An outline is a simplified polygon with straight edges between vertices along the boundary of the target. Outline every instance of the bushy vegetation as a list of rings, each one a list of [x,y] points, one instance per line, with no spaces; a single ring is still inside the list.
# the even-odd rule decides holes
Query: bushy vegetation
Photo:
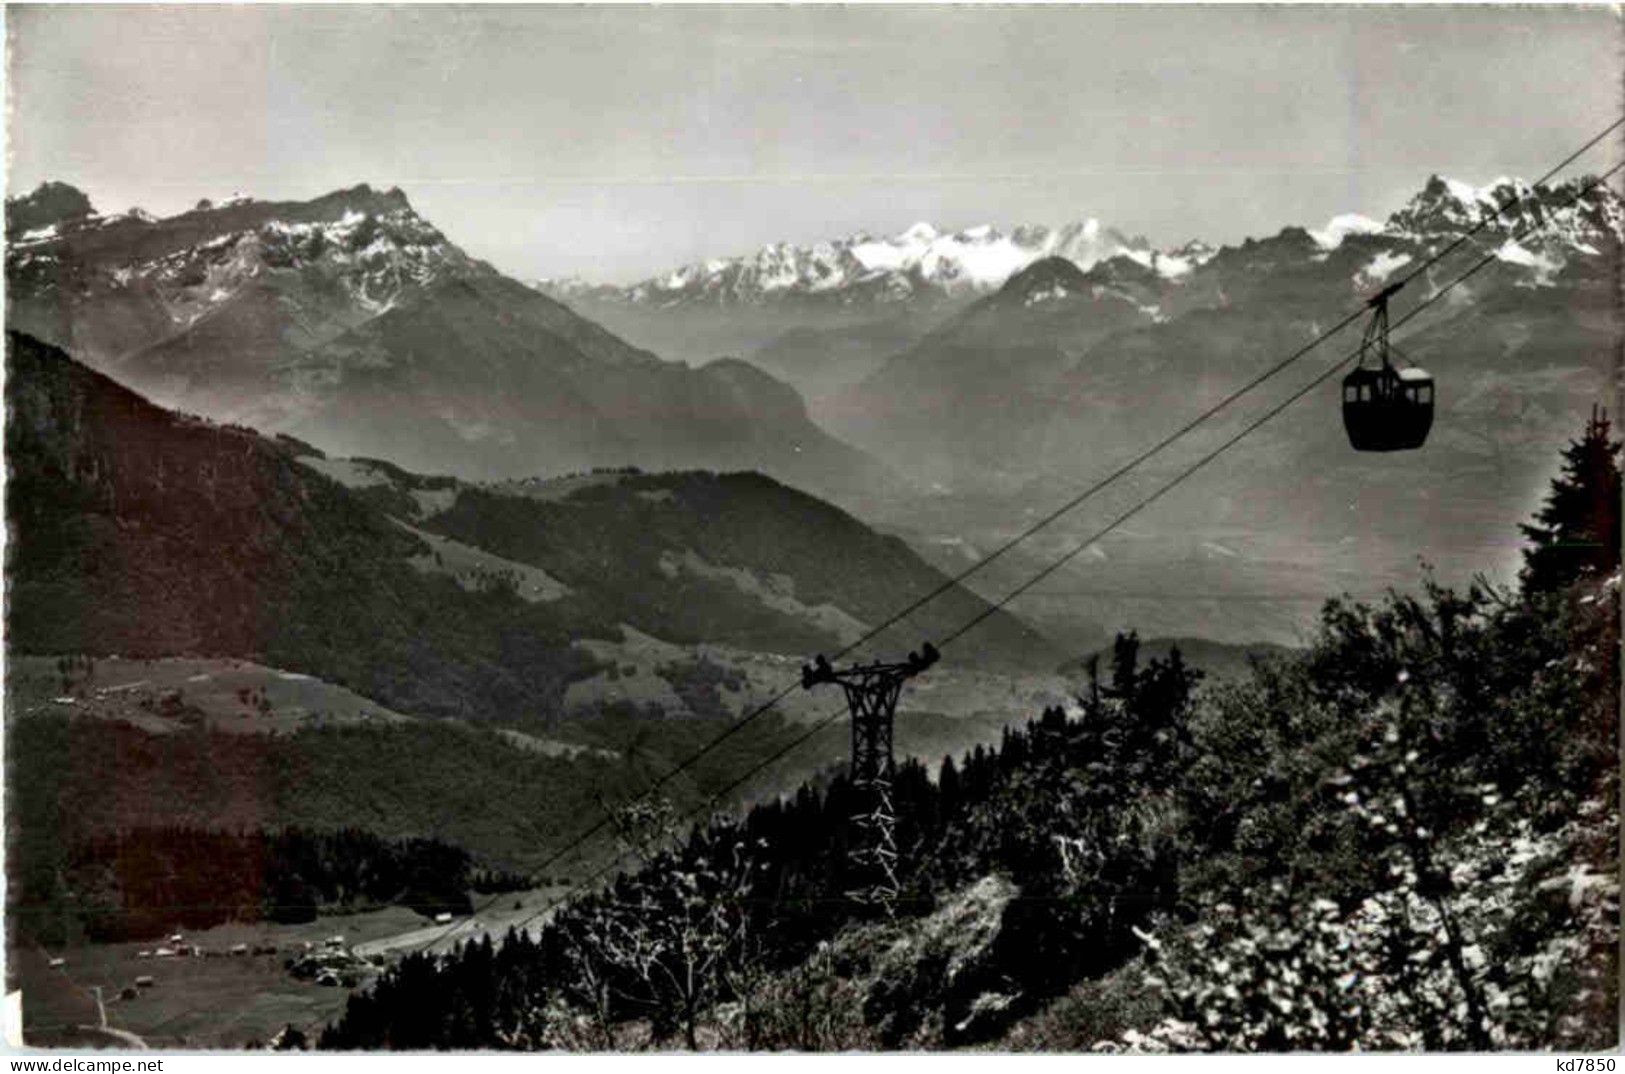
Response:
[[[1320,636],[1303,659],[1272,664],[1203,705],[1191,731],[1197,747],[1182,800],[1196,853],[1182,880],[1189,896],[1144,937],[1168,1016],[1128,1045],[1177,1049],[1596,1048],[1615,1044],[1618,929],[1618,725],[1619,657],[1618,446],[1599,417],[1571,449],[1532,539],[1520,593],[1475,586],[1461,594],[1426,581],[1419,595],[1394,594],[1376,606],[1334,600],[1323,612]],[[1611,531],[1614,544],[1584,538]]]
[[[681,699],[689,712],[712,717],[726,717],[732,712],[722,699],[722,691],[736,693],[748,684],[748,678],[740,670],[715,663],[702,655],[698,659],[661,665],[655,668],[655,673],[672,685],[673,692]]]
[[[203,929],[229,921],[294,923],[313,920],[320,911],[364,909],[387,904],[406,905],[428,916],[444,911],[469,911],[470,862],[467,852],[432,839],[386,840],[354,828],[321,833],[292,827],[278,831],[226,832],[187,828],[137,828],[67,846],[53,869],[26,863],[15,871],[23,885],[11,893],[8,912],[23,936],[53,945],[83,939],[114,942],[158,937],[177,927]]]
[[[730,1009],[741,1046],[790,1046],[791,1020],[775,1002],[753,1002],[759,997],[790,994],[815,1002],[781,980],[849,927],[871,927],[845,894],[856,882],[846,853],[855,796],[844,775],[754,808],[738,823],[721,821],[694,832],[675,849],[648,834],[648,815],[622,817],[622,830],[643,867],[563,907],[544,930],[527,975],[547,985],[531,997],[536,1009],[523,1040],[535,1046],[620,1047],[629,1024],[645,1025],[655,1040],[698,1040],[701,1022]],[[892,785],[904,871],[903,913],[922,916],[956,888],[991,871],[1005,875],[1027,895],[1008,903],[988,965],[936,1000],[968,1008],[984,984],[1012,975],[1033,995],[1047,994],[1083,972],[1108,970],[1132,945],[1131,925],[1171,899],[1172,889],[1153,892],[1162,863],[1148,812],[1095,809],[1145,765],[1099,762],[1092,783],[1076,778],[1081,757],[1102,740],[1117,759],[1143,747],[1155,756],[1177,744],[1153,713],[1175,713],[1188,706],[1195,675],[1175,657],[1138,668],[1134,641],[1125,638],[1114,678],[1090,718],[1071,722],[1056,708],[1025,728],[1008,730],[997,750],[978,747],[958,763],[947,760],[934,781],[925,765],[901,764]],[[429,1032],[418,1019],[409,1027],[398,1021],[393,989],[405,987],[403,978],[354,1001],[346,1018],[324,1040],[333,1047],[388,1047]],[[873,1046],[901,1046],[923,1021],[918,996],[904,988],[870,1002],[866,1017],[885,1024],[871,1035]],[[1095,838],[1120,849],[1100,859],[1056,853],[1055,816],[1076,819]],[[508,1047],[518,1038],[479,1031],[469,1037],[466,1026],[442,1040],[446,1047]],[[1034,943],[1058,956],[1034,961]],[[932,975],[920,974],[914,983],[932,991]],[[1147,861],[1135,856],[1140,847],[1153,848]]]
[[[1137,999],[1113,1001],[1138,1024],[1112,1026],[1105,1039],[1043,1039],[1040,1047],[1168,1049],[1599,1048],[1614,1045],[1617,997],[1619,588],[1617,545],[1554,575],[1537,536],[1519,591],[1423,584],[1375,603],[1329,601],[1308,651],[1259,663],[1250,678],[1205,689],[1177,651],[1142,664],[1134,636],[1119,638],[1109,669],[1089,675],[1074,719],[1056,710],[936,773],[904,764],[894,784],[904,891],[897,921],[864,920],[844,897],[851,790],[840,776],[670,842],[648,839],[649,811],[622,818],[629,847],[642,847],[643,865],[561,908],[537,938],[513,935],[495,949],[482,943],[441,961],[412,960],[390,973],[322,1036],[325,1047],[621,1047],[668,1043],[764,1048],[942,1047],[994,1038],[1065,990],[1118,978],[1136,981]],[[1561,479],[1589,487],[1572,501],[1590,506],[1618,473],[1606,425],[1592,424]],[[1541,517],[1560,544],[1576,527],[1562,506]],[[1600,448],[1607,466],[1576,469]]]

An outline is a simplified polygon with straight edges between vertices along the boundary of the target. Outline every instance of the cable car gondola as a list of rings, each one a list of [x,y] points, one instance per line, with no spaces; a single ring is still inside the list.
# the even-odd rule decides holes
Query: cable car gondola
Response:
[[[1351,445],[1356,451],[1382,452],[1417,449],[1423,445],[1433,422],[1435,388],[1432,376],[1418,368],[1397,369],[1392,365],[1387,301],[1403,284],[1389,286],[1367,302],[1375,311],[1363,334],[1357,367],[1342,380],[1344,425]],[[1368,355],[1376,364],[1367,367]]]

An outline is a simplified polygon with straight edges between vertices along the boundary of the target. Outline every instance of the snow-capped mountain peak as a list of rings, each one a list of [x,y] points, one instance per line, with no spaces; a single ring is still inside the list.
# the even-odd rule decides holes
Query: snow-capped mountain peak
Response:
[[[85,295],[120,292],[155,296],[176,331],[194,325],[250,287],[286,287],[291,295],[319,278],[325,295],[342,296],[357,310],[375,314],[389,308],[410,290],[422,288],[449,274],[491,271],[471,259],[416,213],[398,188],[380,192],[362,184],[305,202],[262,202],[240,194],[219,203],[207,202],[173,217],[156,218],[138,209],[115,215],[82,214],[18,235],[8,258],[8,274],[23,288],[44,294],[60,288]]]
[[[779,241],[742,256],[701,260],[627,287],[594,286],[578,281],[541,281],[540,288],[559,297],[661,309],[700,306],[761,305],[807,301],[843,306],[925,302],[987,294],[1044,257],[1063,257],[1085,271],[1114,258],[1128,258],[1165,283],[1182,283],[1220,251],[1196,241],[1171,249],[1157,249],[1143,238],[1127,236],[1094,217],[1081,215],[1060,227],[1028,223],[1007,231],[986,222],[951,231],[923,221],[896,232],[862,231],[843,238],[802,245]],[[1529,271],[1537,284],[1559,272],[1570,256],[1596,254],[1625,238],[1621,199],[1606,187],[1581,193],[1582,179],[1536,188],[1523,180],[1504,176],[1482,186],[1435,175],[1404,206],[1383,220],[1352,211],[1334,215],[1320,228],[1291,227],[1293,254],[1320,264],[1359,239],[1353,254],[1371,262],[1360,275],[1362,284],[1393,270],[1392,259],[1403,254],[1417,260],[1489,220],[1478,242],[1490,251],[1539,222],[1542,231],[1525,243],[1505,245],[1502,261]]]
[[[899,234],[896,239],[897,243],[902,245],[921,244],[929,243],[939,237],[939,232],[931,223],[921,220]]]
[[[43,182],[30,193],[6,198],[6,238],[13,241],[26,234],[42,235],[50,228],[53,235],[57,226],[68,226],[97,214],[88,196],[68,183],[54,182]]]
[[[1578,192],[1577,179],[1549,188],[1535,188],[1522,179],[1503,176],[1481,187],[1448,177],[1433,174],[1418,194],[1389,218],[1385,230],[1394,234],[1425,235],[1446,232],[1461,232],[1484,222],[1503,229],[1520,227],[1532,209],[1545,208],[1561,212],[1562,204]]]
[[[1180,277],[1212,252],[1199,244],[1166,253],[1152,249],[1143,239],[1132,239],[1090,217],[1059,227],[1024,225],[1007,232],[987,222],[948,232],[924,220],[883,237],[864,230],[843,238],[802,245],[779,242],[742,256],[695,262],[624,288],[591,287],[576,281],[541,281],[540,287],[564,298],[590,295],[599,299],[661,308],[693,304],[752,305],[791,300],[814,300],[847,305],[865,302],[890,302],[992,293],[1012,276],[1042,258],[1064,257],[1084,269],[1112,257],[1129,256],[1169,279]]]
[[[1495,192],[1505,186],[1515,191],[1524,185],[1504,178],[1484,187],[1477,187],[1462,181],[1434,174],[1418,194],[1388,220],[1390,229],[1415,233],[1472,227],[1489,215],[1493,215],[1504,202],[1496,198]]]
[[[1505,264],[1528,271],[1530,285],[1547,285],[1575,256],[1594,256],[1625,241],[1625,203],[1608,185],[1594,185],[1592,179],[1580,177],[1538,188],[1519,178],[1501,177],[1481,187],[1435,174],[1405,206],[1391,216],[1380,234],[1427,251],[1479,228],[1482,233],[1477,241]]]
[[[1333,250],[1339,247],[1349,234],[1372,234],[1381,232],[1385,224],[1358,213],[1345,213],[1334,217],[1321,229],[1310,231],[1310,235],[1322,249]]]

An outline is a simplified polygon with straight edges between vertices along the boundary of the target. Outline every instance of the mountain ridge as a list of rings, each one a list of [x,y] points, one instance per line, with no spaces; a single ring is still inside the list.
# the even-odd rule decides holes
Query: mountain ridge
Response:
[[[1167,280],[1177,280],[1206,262],[1219,248],[1197,239],[1160,249],[1141,236],[1130,236],[1091,217],[1058,226],[1026,224],[1003,230],[987,223],[947,233],[924,221],[891,235],[876,236],[863,230],[843,237],[806,243],[775,241],[746,254],[707,257],[626,285],[596,283],[577,277],[537,279],[532,285],[564,301],[671,309],[696,304],[731,306],[797,302],[852,305],[941,301],[996,291],[1014,275],[1042,258],[1061,256],[1086,271],[1101,261],[1125,257]],[[1350,235],[1417,235],[1461,230],[1513,199],[1541,194],[1522,179],[1500,177],[1481,187],[1434,173],[1411,200],[1380,222],[1353,210],[1334,215],[1323,227],[1302,229],[1324,250],[1334,250]],[[1505,213],[1514,228],[1532,218],[1527,209],[1515,204]],[[1225,246],[1244,246],[1256,239],[1248,238]]]
[[[770,653],[829,651],[943,578],[894,538],[876,533],[842,510],[762,475],[602,473],[576,485],[486,486],[410,473],[388,463],[324,460],[308,446],[165,411],[45,344],[9,332],[7,396],[10,645],[16,653],[240,656],[326,679],[404,713],[524,725],[560,718],[570,686],[606,670],[593,646],[624,643],[631,631],[655,637],[676,681],[692,677],[693,645],[729,645]],[[987,658],[1053,668],[1059,656],[1040,635],[1000,612],[983,635]],[[919,644],[913,633],[939,619],[967,618],[987,606],[960,589],[871,644]]]
[[[1344,218],[1318,234],[1292,225],[1267,238],[1221,248],[1191,272],[1176,279],[1152,274],[1128,257],[1112,258],[1072,273],[1040,261],[1047,282],[1036,286],[1031,266],[993,294],[973,302],[911,347],[895,354],[839,400],[835,431],[885,457],[928,458],[935,453],[912,440],[903,451],[883,447],[884,439],[914,422],[928,435],[945,406],[969,413],[977,377],[997,374],[1028,406],[1014,408],[1024,422],[1052,422],[1058,409],[1082,415],[1129,391],[1178,396],[1182,373],[1216,389],[1228,379],[1214,358],[1201,359],[1206,368],[1187,368],[1204,352],[1215,352],[1210,331],[1181,321],[1243,318],[1261,341],[1301,320],[1312,337],[1316,322],[1303,310],[1345,310],[1408,266],[1420,263],[1484,220],[1485,206],[1521,197],[1514,209],[1489,222],[1469,245],[1492,260],[1494,271],[1482,275],[1452,303],[1458,308],[1474,294],[1519,299],[1536,311],[1549,308],[1553,297],[1586,286],[1625,240],[1625,201],[1604,186],[1585,193],[1581,179],[1538,189],[1508,179],[1482,191],[1435,177],[1379,230]],[[1122,376],[1097,379],[1123,364],[1106,350],[1156,357],[1130,370],[1145,384],[1140,390]],[[1035,346],[1050,356],[1035,364],[1026,357]],[[1225,362],[1242,362],[1248,355],[1239,351]],[[921,395],[940,402],[922,409]],[[943,443],[942,453],[955,455],[954,444]],[[1399,297],[1400,312],[1411,296]]]
[[[1300,600],[1305,584],[1368,596],[1403,578],[1420,554],[1448,574],[1465,561],[1491,565],[1498,578],[1516,575],[1513,553],[1488,537],[1526,513],[1572,425],[1612,396],[1611,359],[1624,332],[1616,293],[1625,217],[1618,193],[1576,178],[1535,191],[1502,183],[1500,203],[1522,188],[1528,202],[1479,231],[1391,300],[1396,321],[1485,258],[1482,268],[1394,335],[1404,357],[1433,373],[1440,387],[1429,443],[1417,451],[1381,456],[1351,451],[1342,430],[1335,379],[1261,426],[1178,495],[1162,498],[1145,524],[1123,527],[1022,600],[1022,615],[1060,637],[1073,614],[1115,628],[1243,642],[1261,638],[1290,645],[1307,625],[1314,602]],[[1356,319],[1367,296],[1451,246],[1482,219],[1488,202],[1441,181],[1429,183],[1389,230],[1345,225],[1324,236],[1297,226],[1220,251],[1179,281],[1099,262],[1082,275],[1088,283],[1028,306],[1020,280],[963,308],[818,404],[815,414],[835,432],[937,489],[941,509],[875,516],[927,549],[951,537],[984,548],[1003,540],[1011,518],[1050,510],[1295,353],[1302,359],[1101,494],[1098,504],[1056,524],[1055,556],[1190,464],[1359,345],[1358,323],[1308,352],[1303,349],[1347,314]],[[994,593],[1047,564],[1037,546],[1018,570],[1013,557],[978,583]],[[1211,602],[1178,602],[1179,593],[1213,593]]]
[[[623,288],[577,281],[544,281],[543,289],[608,326],[624,338],[693,361],[728,353],[741,355],[794,385],[807,399],[816,417],[839,435],[862,440],[837,414],[849,404],[842,395],[998,290],[1022,270],[1047,256],[1063,256],[1139,306],[1147,324],[1202,308],[1219,309],[1245,298],[1252,277],[1268,276],[1286,251],[1311,275],[1327,260],[1340,267],[1353,249],[1369,249],[1369,257],[1347,269],[1360,295],[1379,289],[1415,250],[1436,251],[1517,195],[1527,200],[1508,209],[1489,232],[1502,237],[1538,221],[1582,180],[1552,184],[1537,191],[1521,180],[1502,178],[1480,187],[1433,175],[1400,207],[1378,220],[1358,212],[1339,212],[1320,226],[1289,224],[1276,233],[1215,246],[1198,240],[1164,250],[1097,226],[1096,245],[1073,251],[1053,239],[1066,228],[969,229],[944,236],[931,227],[915,227],[888,239],[895,264],[872,272],[850,264],[854,237],[811,244],[771,243],[753,256],[709,259]],[[1590,200],[1578,211],[1562,212],[1532,250],[1508,244],[1502,256],[1536,270],[1527,282],[1540,286],[1574,258],[1602,250],[1586,241],[1589,234],[1621,234],[1622,216],[1610,203]],[[1013,242],[1012,236],[1048,235],[1051,248],[1029,246],[977,281],[957,276],[941,287],[920,275],[918,257],[906,264],[905,251],[928,240],[957,243],[972,232],[983,241]],[[789,267],[768,288],[760,280],[772,266]],[[1378,246],[1406,247],[1386,259]]]
[[[157,220],[144,214],[75,217],[24,234],[7,252],[8,326],[65,348],[161,404],[296,437],[342,453],[395,458],[416,468],[449,469],[471,478],[505,478],[602,466],[761,469],[829,496],[854,497],[897,486],[896,474],[818,429],[769,376],[743,377],[735,367],[689,368],[639,348],[467,254],[414,210],[403,191],[359,185],[303,202],[264,202],[242,197]]]
[[[893,235],[876,237],[866,232],[809,244],[772,242],[749,254],[705,259],[623,287],[595,284],[576,278],[536,280],[534,286],[567,302],[616,303],[667,309],[689,305],[744,306],[797,301],[836,306],[893,305],[917,301],[940,303],[993,291],[1013,274],[1043,257],[1062,256],[1086,267],[1108,257],[1129,256],[1158,271],[1179,276],[1208,252],[1197,242],[1169,251],[1155,251],[1143,237],[1129,237],[1093,218],[1059,226],[1021,225],[1006,232],[986,224],[946,233],[923,221]]]

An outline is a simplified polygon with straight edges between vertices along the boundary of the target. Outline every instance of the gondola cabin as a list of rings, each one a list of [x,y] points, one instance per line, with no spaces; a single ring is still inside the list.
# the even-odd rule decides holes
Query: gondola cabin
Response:
[[[1396,351],[1389,339],[1388,301],[1404,284],[1404,280],[1388,286],[1366,302],[1373,313],[1363,332],[1357,367],[1344,378],[1342,410],[1345,428],[1351,445],[1357,451],[1384,452],[1416,449],[1423,445],[1432,426],[1435,402],[1435,386],[1432,376],[1418,368],[1396,369],[1391,360]]]
[[[1435,401],[1435,385],[1431,375],[1418,368],[1397,369],[1390,365],[1373,368],[1357,368],[1343,379],[1343,420],[1350,444],[1357,451],[1385,452],[1421,448],[1432,426]]]

